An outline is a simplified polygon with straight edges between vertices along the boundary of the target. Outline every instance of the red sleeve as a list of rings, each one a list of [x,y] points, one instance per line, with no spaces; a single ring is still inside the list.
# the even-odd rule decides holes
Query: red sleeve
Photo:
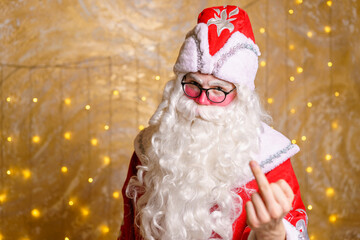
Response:
[[[129,199],[126,195],[126,189],[130,179],[132,176],[136,175],[137,171],[136,166],[139,165],[139,160],[135,153],[133,153],[129,166],[126,180],[125,181],[122,189],[122,193],[124,206],[124,212],[123,221],[122,225],[120,229],[120,235],[117,240],[130,240],[135,239],[134,220],[134,208],[132,199]]]
[[[290,158],[277,167],[266,174],[265,174],[269,182],[270,183],[275,182],[281,179],[285,180],[289,184],[293,191],[295,196],[292,205],[292,210],[283,218],[296,228],[300,233],[300,234],[307,235],[306,226],[307,228],[307,217],[304,204],[303,203],[301,197],[299,185],[291,163]],[[251,230],[246,224],[246,219],[245,204],[250,198],[249,189],[253,191],[259,191],[255,180],[253,180],[245,185],[248,190],[244,190],[239,193],[243,200],[243,213],[235,223],[234,235],[234,239],[246,240]],[[236,229],[240,227],[242,229]]]

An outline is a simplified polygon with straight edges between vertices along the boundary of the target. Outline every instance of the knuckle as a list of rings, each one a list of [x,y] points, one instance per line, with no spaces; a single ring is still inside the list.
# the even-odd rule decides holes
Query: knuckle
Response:
[[[277,219],[281,217],[283,213],[281,209],[277,207],[271,207],[273,208],[269,209],[270,216],[274,219]]]

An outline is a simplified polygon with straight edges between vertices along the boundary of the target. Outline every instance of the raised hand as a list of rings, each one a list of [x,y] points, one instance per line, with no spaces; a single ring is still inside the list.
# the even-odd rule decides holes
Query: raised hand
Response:
[[[254,232],[256,240],[285,240],[285,228],[282,222],[283,217],[291,210],[294,195],[292,189],[286,181],[282,179],[274,183],[270,184],[256,161],[250,161],[250,167],[252,171],[259,188],[258,192],[252,194],[251,199],[246,203],[247,223]]]

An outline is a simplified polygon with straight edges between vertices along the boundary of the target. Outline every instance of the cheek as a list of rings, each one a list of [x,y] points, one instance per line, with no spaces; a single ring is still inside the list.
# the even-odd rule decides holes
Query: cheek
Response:
[[[231,103],[236,96],[236,94],[231,94],[227,95],[227,96],[224,102],[220,103],[212,103],[212,105],[221,106],[225,106]]]

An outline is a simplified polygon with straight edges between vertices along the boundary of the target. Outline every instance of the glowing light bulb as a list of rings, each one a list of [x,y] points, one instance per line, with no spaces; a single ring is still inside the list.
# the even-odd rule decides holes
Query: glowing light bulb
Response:
[[[67,237],[66,236],[64,240],[71,240]]]
[[[38,136],[34,136],[32,139],[34,143],[39,143],[40,141],[40,137]]]
[[[291,16],[294,12],[294,10],[293,9],[289,9],[289,11],[288,11]]]
[[[114,90],[113,93],[114,96],[118,96],[119,95],[119,91],[118,90]]]
[[[295,77],[294,76],[290,76],[290,81],[292,81],[292,83],[295,79]]]
[[[266,65],[266,61],[261,61],[260,64],[261,67],[265,67]]]
[[[302,141],[306,141],[307,137],[306,139],[306,136],[303,136],[301,137]]]
[[[308,30],[307,35],[309,38],[312,38],[313,34],[310,30],[309,32]]]
[[[71,138],[71,132],[67,132],[65,133],[64,134],[64,138],[68,140],[72,139]]]
[[[86,105],[85,108],[86,110],[90,110],[91,106],[90,105]]]
[[[68,203],[69,206],[73,206],[74,205],[74,201],[72,200],[71,199]]]
[[[105,125],[104,128],[105,130],[109,130],[110,126],[109,128],[109,125]]]
[[[90,212],[89,212],[88,208],[84,207],[82,209],[81,207],[81,212],[83,216],[88,216]]]
[[[337,91],[334,93],[335,97],[337,97],[341,94]]]
[[[296,111],[293,107],[290,111],[291,114],[294,114]]]
[[[301,67],[297,67],[297,73],[302,73],[303,72],[303,68]]]
[[[160,76],[158,74],[155,78],[155,80],[159,81],[160,80]]]
[[[109,227],[105,225],[101,225],[100,228],[102,233],[105,234],[109,232]]]
[[[274,98],[268,98],[267,101],[269,104],[272,104],[274,100],[272,99]]]
[[[0,233],[0,240],[4,240],[4,236]]]
[[[11,170],[7,170],[7,173],[6,171],[7,175],[11,175],[12,174]]]
[[[103,160],[105,165],[109,165],[111,161],[110,157],[106,156],[105,156]]]
[[[303,0],[296,0],[296,4],[302,4],[303,2]]]
[[[61,169],[61,172],[66,173],[68,172],[68,168],[65,166],[64,165]]]
[[[7,97],[6,100],[7,102],[11,102],[11,97]]]
[[[332,223],[335,223],[337,219],[337,216],[335,214],[331,214],[329,217],[329,221]]]
[[[330,33],[331,31],[331,27],[330,26],[326,26],[325,25],[324,30],[326,33]]]
[[[307,105],[310,109],[312,107],[312,103],[310,102],[308,102]]]
[[[312,205],[308,205],[308,208],[307,206],[308,210],[312,210],[313,209]]]
[[[31,211],[31,215],[35,218],[41,217],[40,216],[40,211],[38,209],[34,209]]]
[[[328,154],[325,155],[325,160],[330,161],[332,159],[332,155]]]
[[[7,137],[7,141],[10,142],[12,142],[12,137]]]
[[[98,144],[98,140],[96,138],[92,138],[94,139],[91,139],[91,143],[93,146],[97,146]]]
[[[33,98],[33,102],[36,103],[38,102],[38,98]]]
[[[310,166],[306,168],[306,172],[311,173],[313,170],[314,169]]]
[[[26,169],[22,171],[23,176],[25,179],[29,179],[31,176],[31,171],[27,169]]]
[[[333,64],[330,60],[328,63],[328,67],[332,67],[333,65]]]
[[[91,178],[88,178],[88,182],[91,183],[93,182],[93,178],[89,177]]]
[[[1,193],[0,196],[0,203],[4,203],[6,201],[6,197],[7,197],[6,193]]]
[[[294,44],[290,44],[289,46],[289,50],[294,50],[295,47]]]
[[[70,98],[66,98],[64,101],[66,105],[70,105],[71,103],[71,99]]]
[[[114,191],[116,192],[113,192],[113,196],[116,200],[117,199],[120,197],[120,193],[118,191]]]
[[[142,101],[146,101],[146,97],[144,96],[142,96],[141,99]]]
[[[261,34],[265,33],[265,28],[261,27],[263,28],[259,28],[261,29],[259,30]]]
[[[329,0],[326,2],[329,7],[333,6],[332,5],[332,2],[333,1]]]
[[[331,197],[334,196],[335,192],[333,188],[331,187],[330,187],[326,189],[326,195],[327,197]]]
[[[296,144],[296,140],[294,139],[290,142],[292,142],[292,144]]]
[[[143,125],[139,125],[138,129],[141,130],[143,130],[145,127]]]

